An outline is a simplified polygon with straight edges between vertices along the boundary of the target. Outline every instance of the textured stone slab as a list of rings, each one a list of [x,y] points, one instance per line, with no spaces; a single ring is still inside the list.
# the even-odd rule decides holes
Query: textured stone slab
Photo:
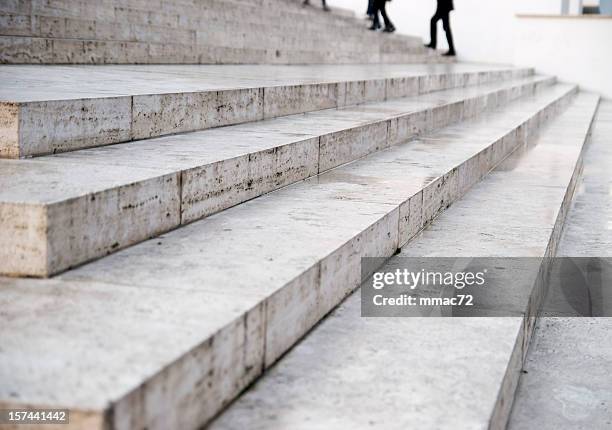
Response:
[[[506,153],[537,129],[549,110],[556,111],[571,100],[569,87],[553,96],[541,94],[525,98],[467,123],[451,126],[425,140],[401,144],[227,210],[66,273],[52,280],[4,280],[0,289],[2,337],[15,346],[26,333],[43,336],[44,342],[29,341],[26,350],[15,347],[0,351],[3,383],[0,387],[2,405],[35,404],[69,405],[76,411],[85,410],[114,428],[195,428],[207,422],[265,368],[269,366],[362,281],[359,268],[361,256],[391,256],[402,243],[399,236],[424,205],[424,194],[440,203],[440,193],[424,191],[437,185],[437,179],[459,168],[467,160],[475,158],[480,177],[505,157]],[[31,381],[50,381],[55,372],[51,365],[37,366],[40,361],[62,367],[65,390],[58,391],[55,385]],[[403,207],[414,210],[408,219],[399,219]],[[518,330],[520,323],[498,329]],[[28,294],[29,300],[17,299]]]
[[[67,151],[169,134],[209,128],[317,110],[417,95],[433,91],[526,77],[532,74],[532,70],[472,64],[432,65],[289,66],[116,66],[96,67],[0,66],[0,158],[15,158]]]
[[[0,263],[0,273],[12,275],[47,276],[161,233],[183,223],[187,223],[384,148],[465,117],[473,116],[484,108],[503,104],[513,97],[532,93],[541,86],[548,87],[554,79],[543,77],[531,77],[516,81],[450,90],[398,100],[339,110],[328,110],[224,128],[75,152],[29,160],[0,160],[7,168],[0,171],[0,202],[9,215],[0,219],[0,224],[10,239],[5,249],[6,260]],[[37,234],[24,236],[15,232],[24,231],[22,212],[27,213],[36,209],[46,221],[45,228],[36,227]],[[571,91],[572,86],[559,86],[543,92],[542,103],[546,104]],[[119,226],[135,225],[131,230]]]
[[[360,318],[359,294],[355,293],[331,314],[211,424],[210,429],[263,429],[360,428],[403,429],[407,428],[442,429],[504,428],[530,331],[523,317],[493,318]],[[514,153],[403,248],[399,256],[543,256],[553,252],[556,245],[554,238],[570,196],[575,175],[580,171],[580,156],[599,97],[580,94],[574,103],[527,145]],[[528,230],[519,238],[515,237],[526,225]],[[572,124],[572,133],[567,134],[567,122]],[[531,234],[539,230],[545,234]],[[393,267],[393,257],[388,264]]]
[[[609,369],[612,353],[609,340],[612,333],[612,319],[589,317],[575,318],[545,317],[538,320],[533,339],[523,368],[526,372],[521,375],[519,387],[508,428],[512,430],[524,430],[536,427],[546,430],[553,429],[585,429],[606,428],[612,426],[612,395],[609,389],[612,380]]]
[[[171,172],[165,173],[131,167],[117,166],[110,170],[107,166],[85,165],[77,163],[56,164],[41,162],[29,163],[13,160],[3,160],[0,176],[3,202],[0,206],[0,241],[4,244],[0,249],[1,273],[9,275],[47,276],[56,271],[115,251],[133,243],[155,236],[176,226],[180,221],[180,174]],[[12,185],[17,178],[21,182],[18,187]],[[68,169],[71,179],[65,177]]]
[[[383,61],[407,62],[412,59],[419,62],[448,60],[424,48],[420,38],[401,35],[376,34],[368,31],[362,21],[335,12],[322,13],[314,8],[302,7],[299,3],[274,0],[252,2],[211,0],[201,3],[178,1],[152,1],[147,3],[140,1],[106,0],[97,2],[56,0],[44,2],[29,0],[3,2],[0,23],[0,62],[8,63],[101,64],[220,63],[276,63],[281,64],[332,63],[377,63]]]
[[[528,429],[536,427],[542,429],[577,428],[590,429],[611,427],[612,397],[609,388],[612,384],[608,363],[612,362],[612,350],[609,340],[612,333],[612,319],[579,317],[557,318],[544,317],[538,321],[521,377],[509,424],[511,430]],[[565,228],[559,244],[558,255],[564,257],[612,257],[612,240],[609,223],[612,211],[612,202],[609,191],[611,182],[610,165],[612,158],[610,143],[612,139],[612,102],[602,101],[594,124],[590,144],[585,151],[583,176],[578,183],[575,199],[567,217]],[[605,290],[604,297],[610,297],[610,291]],[[549,310],[545,306],[544,315]]]

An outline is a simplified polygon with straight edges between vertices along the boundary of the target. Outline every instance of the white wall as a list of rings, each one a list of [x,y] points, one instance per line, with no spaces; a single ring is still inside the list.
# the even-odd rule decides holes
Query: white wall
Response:
[[[557,15],[561,14],[562,0],[454,0],[456,10],[450,16],[459,61],[466,61],[534,66],[538,72],[557,75],[561,80],[577,83],[584,88],[596,91],[612,99],[612,53],[610,46],[612,39],[612,19],[566,18],[517,18],[515,14],[542,14]],[[393,0],[387,4],[388,13],[400,33],[421,36],[426,43],[429,39],[429,21],[436,8],[436,0]],[[365,16],[368,0],[328,0],[329,4],[354,10],[360,16]],[[447,48],[444,33],[439,22],[439,49]],[[570,0],[571,5],[579,0]],[[586,5],[593,1],[584,1]]]
[[[513,43],[512,39],[515,13],[561,13],[561,0],[454,0],[455,10],[451,15],[451,23],[456,47],[460,60],[511,64],[513,60]],[[393,0],[386,5],[389,15],[400,33],[422,36],[425,42],[429,42],[429,21],[436,8],[436,0]],[[328,0],[329,4],[354,10],[360,16],[364,16],[367,8],[367,0]],[[447,47],[444,33],[439,22],[438,47],[442,49]]]
[[[515,36],[514,64],[520,66],[534,66],[538,72],[555,75],[562,81],[577,83],[584,89],[597,92],[607,98],[612,98],[612,51],[610,47],[612,40],[612,19],[584,18],[577,19],[567,18],[548,18],[516,18]]]

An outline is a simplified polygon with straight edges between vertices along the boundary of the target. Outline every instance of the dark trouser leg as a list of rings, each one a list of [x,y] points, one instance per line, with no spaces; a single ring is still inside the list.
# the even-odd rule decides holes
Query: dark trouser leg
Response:
[[[369,0],[368,2],[367,15],[372,16],[374,15],[375,11],[375,4],[374,0]]]
[[[428,45],[434,49],[435,49],[437,45],[437,24],[438,20],[442,17],[439,16],[437,12],[431,19],[430,24],[430,45]]]
[[[445,13],[442,17],[444,31],[445,31],[450,53],[454,53],[455,51],[452,33],[450,25],[450,18],[449,13]]]
[[[379,8],[386,27],[387,28],[392,28],[394,27],[392,23],[388,17],[386,13],[386,0],[378,0],[380,3]]]
[[[372,27],[374,28],[378,28],[380,27],[379,14],[379,0],[374,0],[373,15],[373,20]]]

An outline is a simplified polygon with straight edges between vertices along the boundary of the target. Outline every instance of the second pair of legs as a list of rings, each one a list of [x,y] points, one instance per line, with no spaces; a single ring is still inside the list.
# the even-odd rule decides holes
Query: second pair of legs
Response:
[[[443,54],[445,56],[456,56],[452,33],[450,25],[450,11],[440,11],[438,10],[431,19],[430,24],[430,43],[424,46],[429,48],[436,49],[437,43],[437,24],[439,20],[442,20],[443,26],[444,31],[445,31],[449,49],[447,53]]]
[[[373,14],[372,25],[369,29],[374,31],[379,29],[381,27],[378,15],[380,14],[382,17],[385,25],[384,32],[392,33],[396,30],[393,24],[388,17],[386,10],[386,2],[389,0],[373,0]]]

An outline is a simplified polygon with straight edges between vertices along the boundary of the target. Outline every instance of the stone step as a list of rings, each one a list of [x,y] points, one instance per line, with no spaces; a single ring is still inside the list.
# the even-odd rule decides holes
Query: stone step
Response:
[[[0,63],[13,64],[191,64],[366,64],[385,63],[396,64],[407,63],[411,64],[432,62],[437,63],[455,62],[453,58],[442,57],[431,51],[421,54],[414,54],[412,49],[397,53],[389,53],[387,49],[382,47],[362,52],[357,50],[345,51],[326,50],[328,43],[316,50],[309,50],[288,48],[280,49],[276,48],[260,49],[251,46],[242,48],[208,45],[204,46],[184,45],[171,42],[163,43],[84,39],[67,39],[36,37],[0,36]]]
[[[56,18],[49,18],[53,24],[40,24],[46,27],[36,35],[28,36],[50,39],[153,43],[155,44],[168,43],[190,47],[196,44],[203,46],[222,46],[240,48],[259,48],[285,51],[300,48],[319,52],[323,43],[334,43],[334,51],[344,51],[366,55],[373,50],[368,50],[368,44],[375,43],[380,45],[379,52],[406,52],[423,53],[427,50],[422,45],[415,42],[392,38],[384,34],[368,32],[365,27],[336,28],[326,32],[327,25],[323,25],[319,28],[307,21],[270,27],[269,22],[250,22],[238,21],[236,17],[222,18],[200,18],[200,27],[196,30],[188,30],[182,25],[178,28],[170,28],[164,25],[148,26],[137,24],[110,22],[96,22],[95,24],[77,19],[70,19],[70,25]],[[27,37],[20,28],[13,29],[0,29],[4,36],[12,36]],[[17,20],[17,16],[9,19]],[[44,22],[44,17],[38,17]]]
[[[612,254],[612,239],[609,222],[612,218],[612,202],[609,192],[612,181],[612,145],[612,101],[602,101],[595,119],[590,143],[585,152],[583,176],[578,183],[573,205],[569,211],[557,255],[561,257],[574,257],[602,259],[597,274],[602,280],[602,286],[608,287],[585,298],[587,302],[593,301],[592,316],[578,317],[585,313],[576,313],[577,309],[565,307],[562,300],[553,300],[554,308],[545,304],[542,315],[567,315],[567,317],[547,317],[539,318],[521,375],[519,384],[508,427],[511,430],[523,430],[538,428],[543,430],[579,428],[588,429],[603,429],[611,426],[610,415],[612,377],[610,373],[608,363],[612,362],[612,348],[609,340],[612,332],[610,277],[610,258]]]
[[[390,256],[421,228],[491,169],[547,119],[572,100],[575,86],[557,85],[460,124],[449,126],[420,140],[397,145],[245,203],[48,280],[2,278],[0,292],[0,334],[4,342],[0,354],[0,406],[7,407],[21,405],[65,405],[71,409],[70,425],[91,428],[196,428],[206,423],[362,281],[359,270],[361,256]]]
[[[0,273],[13,276],[48,276],[79,264],[110,253],[226,208],[412,138],[416,135],[442,127],[551,85],[555,79],[541,75],[522,79],[442,91],[418,96],[342,109],[332,109],[233,126],[24,160],[0,160],[0,240],[6,244],[0,251]],[[553,99],[572,90],[570,86],[561,86],[543,94]]]
[[[333,428],[372,429],[501,429],[505,427],[534,318],[521,316],[456,318],[430,317],[362,318],[360,295],[357,291],[319,325],[208,427],[215,430],[248,428],[253,430]],[[569,107],[514,153],[407,245],[381,270],[394,271],[400,257],[541,257],[553,255],[581,165],[581,154],[598,102],[598,96],[581,93]],[[487,310],[493,313],[509,303],[501,296]],[[531,315],[528,293],[521,300],[524,315]],[[513,297],[517,293],[508,289],[505,294]]]
[[[316,110],[398,98],[440,90],[526,77],[533,74],[533,69],[471,64],[430,65],[268,66],[108,66],[104,67],[16,66],[0,67],[0,158],[13,158],[34,156],[232,124]]]
[[[364,63],[407,60],[405,55],[398,58],[387,54],[419,54],[415,59],[430,57],[432,61],[446,61],[440,57],[424,55],[421,38],[411,36],[378,34],[368,31],[363,21],[333,13],[324,13],[311,8],[276,0],[255,3],[227,1],[187,2],[180,1],[152,2],[109,0],[93,3],[89,1],[57,0],[50,2],[23,0],[0,6],[0,62],[9,63],[101,64],[176,63],[268,63],[283,64],[326,63]]]
[[[266,16],[272,19],[282,19],[314,17],[313,24],[322,23],[354,28],[357,21],[354,15],[350,16],[340,9],[332,8],[334,13],[322,13],[314,8],[307,8],[297,5],[275,0],[265,2],[252,2],[225,0],[210,0],[199,2],[174,0],[170,1],[100,1],[93,4],[85,0],[55,0],[51,2],[35,2],[27,0],[12,2],[6,2],[0,5],[0,13],[6,16],[23,17],[70,19],[89,21],[90,23],[105,22],[116,20],[129,24],[154,24],[175,28],[190,23],[182,21],[183,18],[204,18],[234,17],[238,15],[244,20]],[[42,21],[29,28],[30,34],[38,35],[37,31],[46,27]],[[3,30],[10,30],[15,28],[7,26]],[[187,26],[190,30],[199,28]]]
[[[272,16],[274,11],[266,10],[264,15],[248,11],[243,11],[227,7],[227,3],[223,1],[223,6],[198,11],[192,14],[172,15],[171,19],[164,15],[156,20],[151,14],[157,13],[117,7],[113,16],[106,19],[91,20],[86,17],[74,16],[59,18],[55,16],[0,14],[3,25],[0,29],[1,34],[7,36],[22,36],[55,38],[153,42],[171,39],[176,42],[192,43],[211,27],[227,26],[222,29],[226,37],[246,32],[250,33],[257,31],[266,33],[261,35],[299,37],[304,41],[311,38],[330,40],[337,39],[338,48],[352,38],[353,49],[357,48],[361,52],[366,52],[365,47],[358,47],[353,43],[376,40],[383,45],[393,46],[400,50],[423,47],[420,38],[409,36],[381,34],[365,31],[366,22],[361,21],[343,25],[337,22],[327,22],[319,17],[315,21],[301,14],[285,14],[278,16]]]
[[[170,32],[167,36],[197,32],[211,23],[226,20],[233,21],[237,20],[246,24],[268,24],[268,31],[274,31],[279,29],[292,30],[288,23],[294,24],[293,31],[297,28],[309,31],[326,31],[329,35],[352,34],[372,38],[372,33],[362,31],[367,24],[363,21],[332,13],[320,13],[311,8],[295,7],[283,7],[280,1],[270,1],[266,6],[224,0],[220,1],[210,0],[204,3],[171,1],[159,2],[100,2],[93,6],[89,1],[57,1],[51,2],[28,2],[10,3],[0,6],[0,15],[2,19],[1,35],[94,39],[132,40],[135,35],[165,29]],[[403,46],[417,46],[421,40],[417,37],[394,34],[385,39],[402,42]],[[171,34],[178,29],[180,33]]]

